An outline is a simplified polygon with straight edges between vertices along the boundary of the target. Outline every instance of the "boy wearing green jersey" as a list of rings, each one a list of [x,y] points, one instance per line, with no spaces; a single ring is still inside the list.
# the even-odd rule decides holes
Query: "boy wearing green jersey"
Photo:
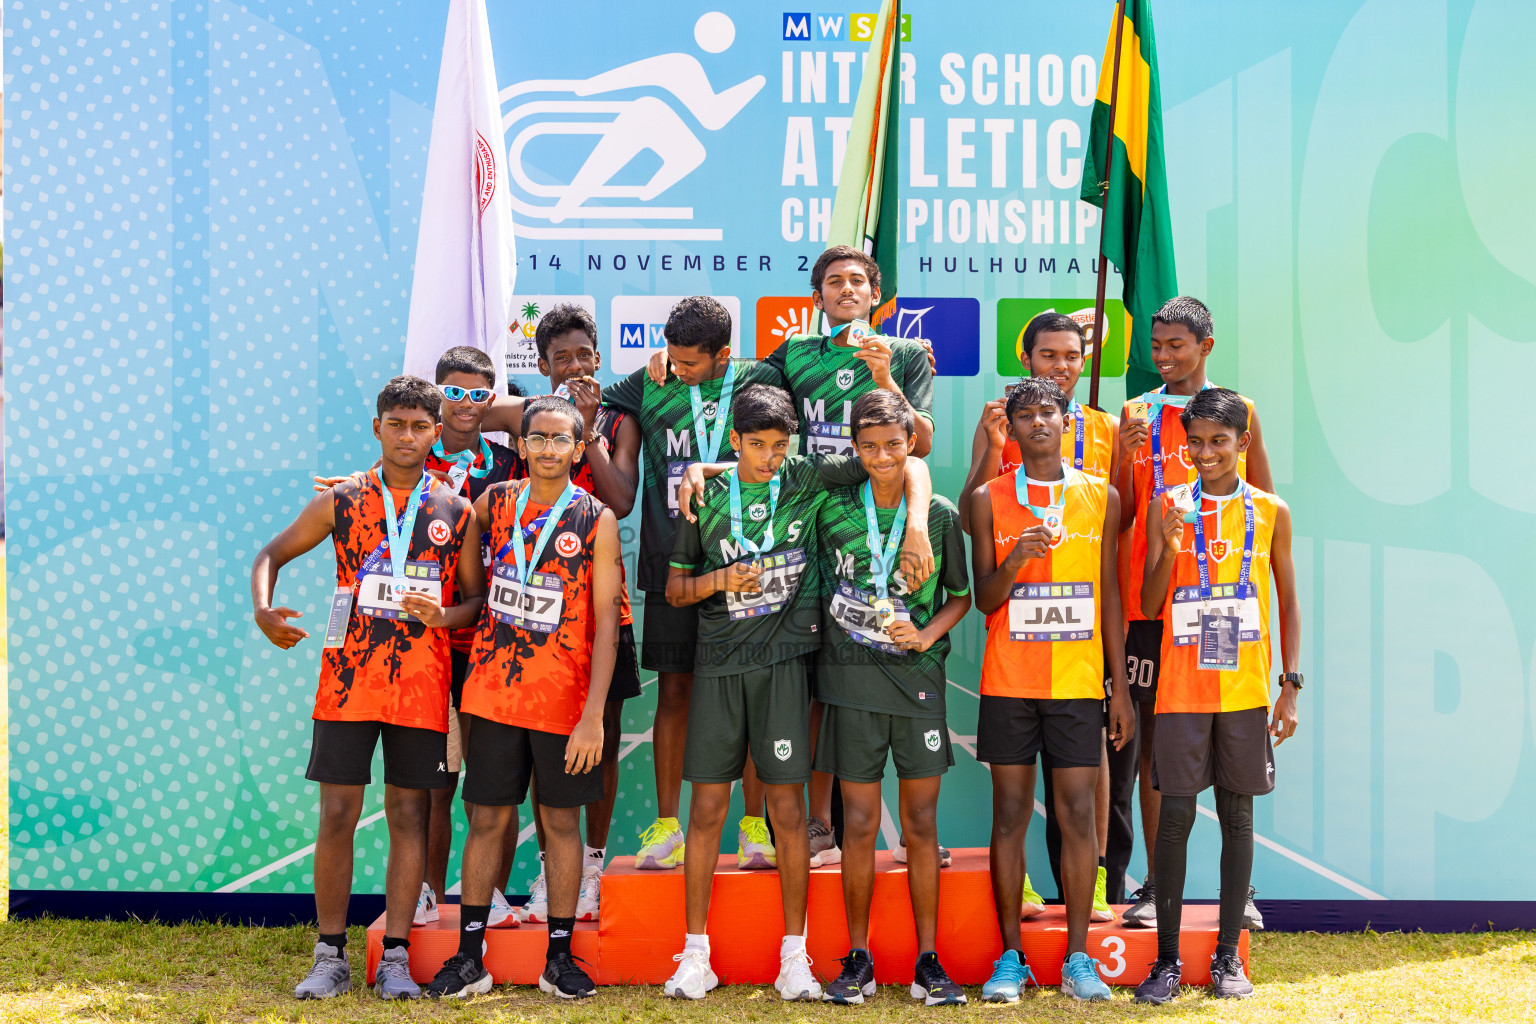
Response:
[[[669,571],[667,600],[678,607],[698,607],[698,643],[683,775],[692,785],[688,842],[699,853],[685,865],[687,934],[679,968],[663,989],[667,995],[700,999],[718,983],[710,965],[706,925],[714,864],[704,851],[717,850],[734,780],[741,778],[749,754],[765,787],[768,816],[775,828],[785,930],[776,989],[784,999],[820,999],[821,988],[811,971],[804,938],[809,856],[802,791],[810,776],[809,699],[805,659],[822,645],[818,515],[828,488],[861,483],[867,475],[858,460],[839,457],[785,458],[797,422],[788,394],[774,387],[746,388],[735,400],[730,438],[738,464],[693,468],[678,497],[683,509]],[[912,459],[904,471],[917,527],[926,537],[931,488],[925,465]],[[699,510],[692,518],[695,489]]]
[[[880,389],[865,394],[851,408],[851,426],[858,456],[870,479],[864,485],[830,491],[820,509],[819,530],[828,627],[819,656],[819,697],[826,706],[816,747],[815,767],[841,780],[844,813],[843,892],[851,946],[839,977],[827,986],[824,998],[829,1002],[859,1004],[876,990],[869,938],[876,842],[882,815],[881,784],[888,756],[895,761],[899,784],[899,815],[907,845],[908,879],[919,953],[909,994],[929,1005],[966,1003],[964,991],[948,977],[935,952],[940,865],[936,813],[941,777],[954,762],[945,717],[947,634],[971,607],[965,547],[956,506],[941,496],[929,500],[929,527],[936,552],[936,571],[920,586],[912,589],[894,559],[908,512],[904,491],[905,468],[916,441],[914,412],[901,396]]]
[[[690,463],[727,461],[736,458],[729,444],[733,397],[754,383],[782,384],[780,371],[757,361],[731,358],[731,316],[723,305],[706,295],[682,299],[670,312],[664,333],[671,370],[659,384],[642,369],[602,392],[602,402],[634,417],[640,428],[643,475],[641,531],[637,570],[639,589],[646,594],[640,666],[658,673],[658,703],[652,732],[658,818],[644,833],[636,862],[639,868],[668,869],[684,864],[686,848],[678,813],[698,629],[698,610],[693,606],[674,607],[666,601],[668,566],[678,522],[678,488]],[[739,830],[738,861],[744,866],[772,867],[772,849],[761,814],[761,792],[752,778],[744,788],[747,812]],[[706,861],[712,871],[714,858],[707,853]]]

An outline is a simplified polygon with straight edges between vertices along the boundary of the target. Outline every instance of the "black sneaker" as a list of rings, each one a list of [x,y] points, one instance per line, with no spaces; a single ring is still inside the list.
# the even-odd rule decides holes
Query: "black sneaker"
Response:
[[[578,964],[586,961],[567,953],[562,953],[548,960],[538,983],[541,991],[567,999],[585,998],[595,995],[596,987],[590,977]]]
[[[1230,955],[1213,957],[1210,971],[1212,993],[1215,998],[1248,998],[1254,994],[1253,986],[1245,974],[1243,962],[1238,956]]]
[[[914,968],[914,980],[909,991],[913,999],[923,999],[926,1006],[947,1005],[962,1005],[968,1001],[961,987],[950,979],[937,957],[936,953],[928,952],[919,957]]]
[[[874,995],[877,987],[874,977],[872,960],[867,950],[855,949],[840,960],[842,970],[838,977],[824,987],[822,997],[824,1001],[840,1004],[861,1005],[866,997]]]
[[[1152,928],[1156,928],[1157,914],[1155,900],[1155,886],[1151,880],[1147,880],[1142,887],[1133,894],[1133,903],[1123,912],[1122,919],[1126,926]]]
[[[471,958],[461,953],[456,953],[443,964],[433,981],[424,989],[423,994],[429,998],[467,998],[471,996],[490,992],[494,984],[493,979],[480,960]]]
[[[1178,996],[1181,982],[1181,961],[1160,958],[1153,963],[1146,979],[1136,987],[1133,1001],[1160,1005],[1170,1002]]]

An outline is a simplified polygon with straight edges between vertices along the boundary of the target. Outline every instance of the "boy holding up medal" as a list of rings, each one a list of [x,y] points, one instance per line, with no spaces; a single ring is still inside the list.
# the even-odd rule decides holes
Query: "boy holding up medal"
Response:
[[[1297,725],[1296,696],[1303,683],[1299,671],[1299,612],[1290,547],[1291,517],[1284,501],[1244,481],[1238,471],[1242,454],[1252,443],[1249,406],[1236,392],[1210,387],[1193,396],[1180,415],[1190,459],[1198,473],[1186,502],[1169,493],[1151,498],[1146,517],[1151,524],[1140,602],[1143,614],[1163,620],[1162,667],[1155,708],[1157,727],[1153,744],[1152,777],[1162,796],[1157,849],[1157,899],[1158,959],[1136,993],[1138,1002],[1165,1003],[1178,995],[1180,981],[1179,940],[1188,837],[1196,814],[1196,796],[1213,785],[1222,834],[1220,925],[1211,975],[1214,996],[1243,998],[1254,993],[1237,950],[1248,895],[1253,855],[1253,798],[1274,790],[1274,761],[1271,747],[1292,735]],[[1281,651],[1285,671],[1271,721],[1269,703],[1271,580],[1280,603]]]
[[[840,779],[844,806],[843,893],[851,946],[839,977],[825,988],[826,1001],[859,1004],[875,991],[874,966],[869,948],[876,842],[882,815],[881,784],[888,757],[894,759],[899,780],[899,817],[907,844],[908,882],[919,948],[910,995],[930,1005],[965,1003],[966,997],[941,966],[936,951],[940,856],[935,817],[941,778],[954,761],[945,718],[946,662],[950,632],[971,606],[964,542],[955,505],[939,495],[929,501],[929,526],[937,567],[921,586],[911,589],[896,560],[906,521],[905,469],[916,443],[914,411],[900,395],[876,389],[852,405],[852,437],[869,480],[860,486],[839,488],[828,493],[820,512],[822,573],[829,591],[828,630],[819,655],[819,694],[826,707],[816,746],[815,767]]]
[[[735,398],[730,442],[739,462],[691,467],[678,496],[680,515],[667,586],[667,600],[679,607],[698,606],[699,636],[682,776],[692,784],[687,845],[702,854],[685,862],[687,932],[677,971],[664,987],[665,995],[701,999],[719,983],[710,966],[706,926],[715,859],[734,781],[741,778],[749,754],[765,787],[768,816],[774,828],[785,924],[776,989],[784,1000],[821,999],[821,986],[812,973],[804,939],[809,859],[803,792],[811,770],[806,659],[821,646],[818,514],[828,487],[854,485],[868,476],[857,459],[831,456],[785,458],[797,422],[788,394],[777,388],[759,385],[746,388]],[[906,463],[911,527],[926,536],[931,489],[925,465],[913,458]]]

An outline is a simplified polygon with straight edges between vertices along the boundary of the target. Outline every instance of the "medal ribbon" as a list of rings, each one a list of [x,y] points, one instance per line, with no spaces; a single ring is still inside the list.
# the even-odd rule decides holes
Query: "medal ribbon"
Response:
[[[482,436],[480,440],[480,456],[483,462],[483,468],[477,470],[473,467],[477,455],[471,450],[467,449],[451,454],[445,454],[441,438],[433,444],[433,454],[440,459],[454,462],[465,470],[467,476],[461,479],[459,487],[462,489],[464,479],[471,476],[477,479],[482,479],[490,473],[494,465],[494,457],[488,441]]]
[[[895,566],[900,543],[904,530],[907,514],[906,498],[904,493],[896,510],[889,535],[883,538],[879,526],[871,482],[866,481],[862,493],[867,522],[867,543],[870,556],[870,568],[872,585],[878,598],[884,600],[889,598],[889,577]]]
[[[509,547],[515,557],[519,583],[526,583],[530,565],[537,568],[546,544],[569,504],[580,493],[586,493],[568,481],[554,505],[501,547],[496,556],[497,561],[504,559]],[[519,495],[514,508],[515,522],[520,523],[527,506],[532,485],[528,484]],[[536,531],[536,537],[531,557],[525,553],[525,547],[530,535]]]
[[[1161,428],[1163,408],[1165,406],[1183,410],[1193,396],[1173,395],[1166,394],[1166,383],[1154,391],[1145,393],[1137,401],[1149,402],[1153,407],[1150,419],[1150,442],[1153,452],[1152,464],[1154,483],[1154,496],[1163,494],[1166,488],[1164,481],[1161,442]],[[1200,390],[1215,386],[1211,382],[1207,381]]]
[[[1245,482],[1239,481],[1239,489],[1243,500],[1244,522],[1244,544],[1237,589],[1237,598],[1245,601],[1251,591],[1250,580],[1255,532],[1255,513],[1251,490]],[[1200,484],[1198,477],[1192,488],[1192,494],[1195,505],[1194,526],[1196,556],[1199,578],[1199,591],[1202,602],[1207,603],[1211,600],[1211,586],[1202,509]],[[1218,503],[1218,523],[1221,508]]]
[[[1085,438],[1086,434],[1086,413],[1082,406],[1073,399],[1069,405],[1069,415],[1075,416],[1074,441],[1074,455],[1072,467],[1081,471],[1084,467]]]
[[[1015,473],[1016,499],[1020,505],[1028,510],[1043,522],[1051,509],[1064,509],[1065,498],[1067,489],[1074,480],[1074,471],[1068,470],[1061,483],[1060,499],[1047,506],[1041,507],[1028,502],[1028,482],[1022,466]],[[1047,484],[1053,499],[1056,498],[1055,484]]]
[[[375,469],[374,473],[379,482],[386,512],[386,539],[364,563],[359,575],[365,574],[369,567],[377,562],[383,549],[387,549],[390,557],[392,578],[396,581],[404,580],[410,541],[421,502],[430,490],[431,476],[424,472],[420,488],[413,488],[406,510],[397,516],[392,493],[383,480],[381,470]]]
[[[768,482],[769,496],[769,511],[761,546],[747,539],[743,532],[741,494],[738,468],[734,466],[729,470],[729,495],[732,538],[756,557],[772,549],[774,542],[774,519],[780,494],[782,466]]]
[[[734,361],[729,361],[722,381],[720,393],[716,408],[715,427],[712,436],[708,431],[704,414],[704,403],[700,385],[691,385],[689,389],[694,424],[696,453],[699,461],[707,463],[715,463],[725,434],[725,429],[734,389],[736,367]]]

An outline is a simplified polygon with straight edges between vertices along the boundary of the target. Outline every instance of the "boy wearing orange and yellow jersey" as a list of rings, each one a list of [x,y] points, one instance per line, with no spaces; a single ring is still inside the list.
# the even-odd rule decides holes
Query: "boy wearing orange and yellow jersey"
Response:
[[[1189,457],[1198,474],[1196,481],[1150,498],[1146,517],[1159,528],[1150,531],[1140,602],[1143,613],[1164,621],[1152,767],[1153,780],[1162,795],[1157,851],[1157,918],[1159,954],[1147,980],[1137,989],[1137,1000],[1162,1004],[1177,995],[1180,981],[1179,938],[1188,836],[1195,816],[1197,795],[1212,785],[1222,832],[1220,925],[1211,972],[1214,995],[1243,998],[1253,993],[1237,952],[1253,859],[1252,798],[1274,790],[1273,738],[1277,745],[1296,731],[1299,645],[1299,613],[1290,548],[1291,516],[1284,501],[1245,482],[1239,474],[1239,460],[1251,443],[1249,405],[1233,391],[1209,387],[1193,397],[1181,414]],[[1270,718],[1268,678],[1271,664],[1270,611],[1272,582],[1280,604],[1283,687]]]
[[[1107,480],[1061,465],[1060,436],[1069,401],[1050,378],[1031,378],[1018,384],[1008,400],[1008,418],[1024,462],[1018,470],[994,479],[970,495],[976,604],[989,618],[981,681],[981,707],[977,735],[977,758],[991,765],[993,788],[991,875],[996,913],[1005,949],[982,993],[987,1001],[1015,1001],[1030,969],[1022,962],[1019,920],[1024,871],[1024,838],[1032,811],[1036,758],[1043,749],[1053,757],[1055,800],[1063,835],[1062,869],[1069,930],[1061,991],[1078,999],[1107,999],[1110,993],[1085,950],[1097,865],[1093,796],[1100,761],[1106,650],[1112,682],[1109,735],[1118,750],[1132,737],[1133,719],[1122,661],[1122,617],[1115,573],[1119,500]]]

